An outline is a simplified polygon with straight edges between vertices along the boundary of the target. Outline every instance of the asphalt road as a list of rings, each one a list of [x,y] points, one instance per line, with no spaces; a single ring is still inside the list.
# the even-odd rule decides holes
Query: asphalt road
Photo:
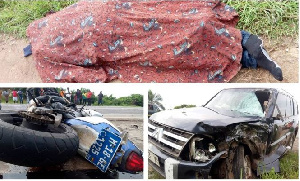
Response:
[[[137,120],[135,119],[142,120],[143,118],[143,108],[141,107],[132,107],[114,106],[88,106],[84,107],[87,109],[91,109],[99,112],[103,114],[105,119],[122,120],[131,119]],[[17,111],[22,110],[26,110],[27,108],[27,104],[19,105],[21,104],[9,104],[1,103],[2,107],[2,110],[13,110]],[[79,108],[83,107],[79,105],[78,108]]]

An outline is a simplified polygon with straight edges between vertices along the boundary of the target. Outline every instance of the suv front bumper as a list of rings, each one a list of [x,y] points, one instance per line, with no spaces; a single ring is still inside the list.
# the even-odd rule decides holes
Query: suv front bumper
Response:
[[[211,169],[212,164],[218,160],[222,155],[227,154],[227,151],[223,151],[219,153],[209,161],[205,163],[190,162],[190,161],[177,160],[173,158],[170,157],[159,150],[153,145],[149,142],[149,162],[150,166],[154,168],[155,170],[167,179],[184,179],[195,178],[195,174],[191,174],[193,171],[194,173],[199,172],[202,176],[204,178],[208,178],[209,173]]]

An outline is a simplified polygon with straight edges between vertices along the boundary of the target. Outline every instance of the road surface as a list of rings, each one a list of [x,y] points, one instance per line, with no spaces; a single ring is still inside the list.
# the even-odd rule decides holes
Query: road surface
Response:
[[[141,107],[134,107],[114,106],[87,106],[84,108],[89,109],[91,109],[99,112],[103,114],[105,119],[122,120],[129,120],[127,119],[142,120],[143,118],[143,108]],[[18,104],[9,104],[1,103],[2,107],[2,110],[13,110],[17,111],[22,110],[26,110],[27,108],[27,104],[22,104],[24,105]],[[79,108],[83,107],[79,105],[78,108]]]

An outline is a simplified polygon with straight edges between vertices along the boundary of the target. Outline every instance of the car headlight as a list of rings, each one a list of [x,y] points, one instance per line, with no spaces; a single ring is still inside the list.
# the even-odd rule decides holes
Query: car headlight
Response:
[[[206,162],[210,160],[215,154],[216,150],[217,150],[213,143],[206,139],[198,137],[195,137],[191,140],[190,145],[190,159],[191,161]]]

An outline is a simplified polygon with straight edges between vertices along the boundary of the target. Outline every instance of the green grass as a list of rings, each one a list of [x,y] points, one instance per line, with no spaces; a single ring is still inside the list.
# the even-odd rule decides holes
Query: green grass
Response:
[[[40,18],[45,16],[46,13],[52,10],[54,11],[58,11],[67,6],[75,2],[72,0],[65,0],[61,1],[55,0],[38,0],[28,1],[24,0],[18,1],[0,0],[0,32],[5,33],[11,34],[22,38],[26,37],[26,30],[29,24],[33,21]]]
[[[254,34],[262,35],[269,38],[273,39],[284,36],[298,37],[298,16],[299,12],[298,5],[298,0],[287,0],[283,1],[275,0],[222,0],[231,6],[235,8],[240,16],[240,20],[238,24],[238,28],[249,31]]]
[[[238,11],[240,18],[238,28],[249,31],[255,34],[259,34],[272,39],[284,36],[298,37],[298,0],[287,0],[283,1],[275,0],[223,0]],[[0,32],[5,33],[12,34],[18,37],[26,38],[26,30],[28,25],[33,21],[42,17],[51,10],[58,11],[67,6],[77,1],[75,0],[66,0],[62,1],[54,0],[38,0],[24,1],[26,0],[18,1],[0,0]]]
[[[0,102],[2,105],[3,108],[3,104],[4,106],[6,104],[4,96],[2,96],[1,100],[0,98]],[[13,99],[12,97],[9,97],[8,104],[14,104]],[[23,103],[26,104],[27,104],[27,100],[25,96],[23,99]],[[19,102],[19,97],[18,99],[18,104]]]
[[[275,173],[274,168],[271,172],[267,173],[264,173],[262,176],[263,179],[298,179],[299,177],[299,156],[298,152],[289,152],[281,159],[280,160],[280,166],[281,172],[279,173]]]
[[[148,168],[148,178],[151,179],[166,179],[162,176],[157,172],[150,166]]]

